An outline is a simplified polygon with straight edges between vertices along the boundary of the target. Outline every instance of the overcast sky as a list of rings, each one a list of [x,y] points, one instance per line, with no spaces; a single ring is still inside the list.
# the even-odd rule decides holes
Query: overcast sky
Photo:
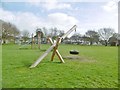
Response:
[[[98,30],[99,28],[108,27],[115,29],[116,32],[118,32],[118,5],[117,7],[118,2],[115,0],[104,0],[104,2],[100,0],[96,0],[98,1],[96,3],[95,0],[89,0],[89,2],[86,0],[82,1],[82,0],[71,2],[73,1],[67,2],[67,1],[65,2],[62,0],[64,2],[60,2],[57,0],[44,0],[44,2],[39,0],[25,0],[21,2],[15,2],[15,0],[2,0],[0,10],[0,19],[11,22],[17,26],[21,31],[26,30],[30,31],[30,33],[36,32],[35,31],[37,27],[42,27],[44,26],[48,28],[52,27],[56,27],[60,29],[65,31],[69,30],[72,26],[76,24],[77,26],[77,32],[81,33],[79,34],[83,34],[88,30]]]

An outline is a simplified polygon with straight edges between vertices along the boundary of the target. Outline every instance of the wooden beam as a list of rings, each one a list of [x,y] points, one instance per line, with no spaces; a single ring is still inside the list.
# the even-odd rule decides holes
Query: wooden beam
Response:
[[[50,51],[54,48],[54,49],[51,59],[52,61],[55,55],[56,52],[57,54],[57,55],[61,61],[62,62],[64,63],[64,60],[63,60],[61,55],[60,54],[57,49],[58,48],[58,44],[62,41],[60,40],[63,39],[67,37],[74,29],[75,31],[77,26],[75,24],[73,27],[60,38],[59,37],[56,43],[53,43],[53,45],[40,57],[38,59],[35,63],[30,66],[30,68],[34,68],[35,67],[47,56]],[[50,41],[52,41],[51,39]]]
[[[59,37],[56,43],[56,47],[55,45],[53,52],[51,59],[51,61],[53,61],[56,51],[57,50],[60,39]]]
[[[57,49],[56,48],[56,53],[59,59],[62,63],[65,63],[62,57]],[[50,38],[48,38],[48,39],[52,46],[53,42],[51,38]]]
[[[74,29],[76,32],[76,27],[78,26],[74,25],[71,29],[64,34],[61,38],[62,39],[66,38]]]
[[[37,66],[48,54],[55,46],[55,44],[53,44],[45,53],[38,58],[39,59],[34,62],[36,63],[34,63],[29,67],[32,68],[33,68]]]
[[[33,49],[33,32],[32,34],[32,38],[31,45],[31,49]]]
[[[62,63],[65,63],[61,55],[57,49],[56,52],[56,53],[59,59]]]
[[[40,49],[41,39],[41,33],[39,31],[38,36],[38,49]]]

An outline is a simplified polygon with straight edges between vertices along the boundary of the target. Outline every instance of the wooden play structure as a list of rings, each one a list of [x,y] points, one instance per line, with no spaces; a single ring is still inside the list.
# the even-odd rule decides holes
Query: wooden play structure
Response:
[[[37,32],[36,36],[37,34],[37,37],[38,49],[40,49],[41,40],[41,36],[42,32],[41,29],[37,29],[36,34]]]
[[[48,50],[43,53],[43,55],[42,55],[38,58],[39,59],[34,62],[36,63],[34,63],[29,67],[32,68],[33,68],[37,66],[49,53],[53,48],[53,52],[51,58],[51,60],[52,62],[56,53],[58,57],[62,63],[65,63],[62,57],[57,49],[59,44],[60,42],[61,44],[61,40],[66,38],[71,32],[75,30],[76,32],[76,27],[78,26],[75,25],[61,37],[58,37],[56,42],[53,43],[52,39],[50,38],[48,38],[48,39],[51,44],[51,46]]]
[[[31,47],[32,49],[35,48],[35,40],[32,32],[32,36]]]
[[[43,35],[43,33],[41,29],[39,28],[37,28],[36,33],[35,37],[34,35],[33,37],[33,33],[31,37],[32,37],[31,46],[32,49],[35,48],[35,44],[39,45],[38,46],[38,49],[40,49],[41,43],[41,38]]]

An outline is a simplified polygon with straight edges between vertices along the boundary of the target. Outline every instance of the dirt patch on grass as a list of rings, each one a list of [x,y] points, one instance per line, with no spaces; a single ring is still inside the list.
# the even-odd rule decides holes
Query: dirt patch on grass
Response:
[[[63,59],[71,60],[75,61],[88,62],[96,62],[96,60],[86,57],[75,55],[72,55],[68,56],[64,56]]]

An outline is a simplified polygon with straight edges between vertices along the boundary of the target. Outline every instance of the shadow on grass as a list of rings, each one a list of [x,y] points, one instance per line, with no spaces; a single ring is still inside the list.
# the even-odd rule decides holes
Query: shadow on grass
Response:
[[[62,64],[62,62],[50,62],[53,63]]]
[[[45,52],[47,50],[45,49],[40,49],[40,51]]]
[[[68,56],[64,56],[63,59],[65,59],[69,61],[73,61],[82,62],[86,62],[91,63],[89,62],[93,63],[91,62],[96,62],[96,60],[92,58],[88,57],[81,56],[75,55],[72,55]]]

